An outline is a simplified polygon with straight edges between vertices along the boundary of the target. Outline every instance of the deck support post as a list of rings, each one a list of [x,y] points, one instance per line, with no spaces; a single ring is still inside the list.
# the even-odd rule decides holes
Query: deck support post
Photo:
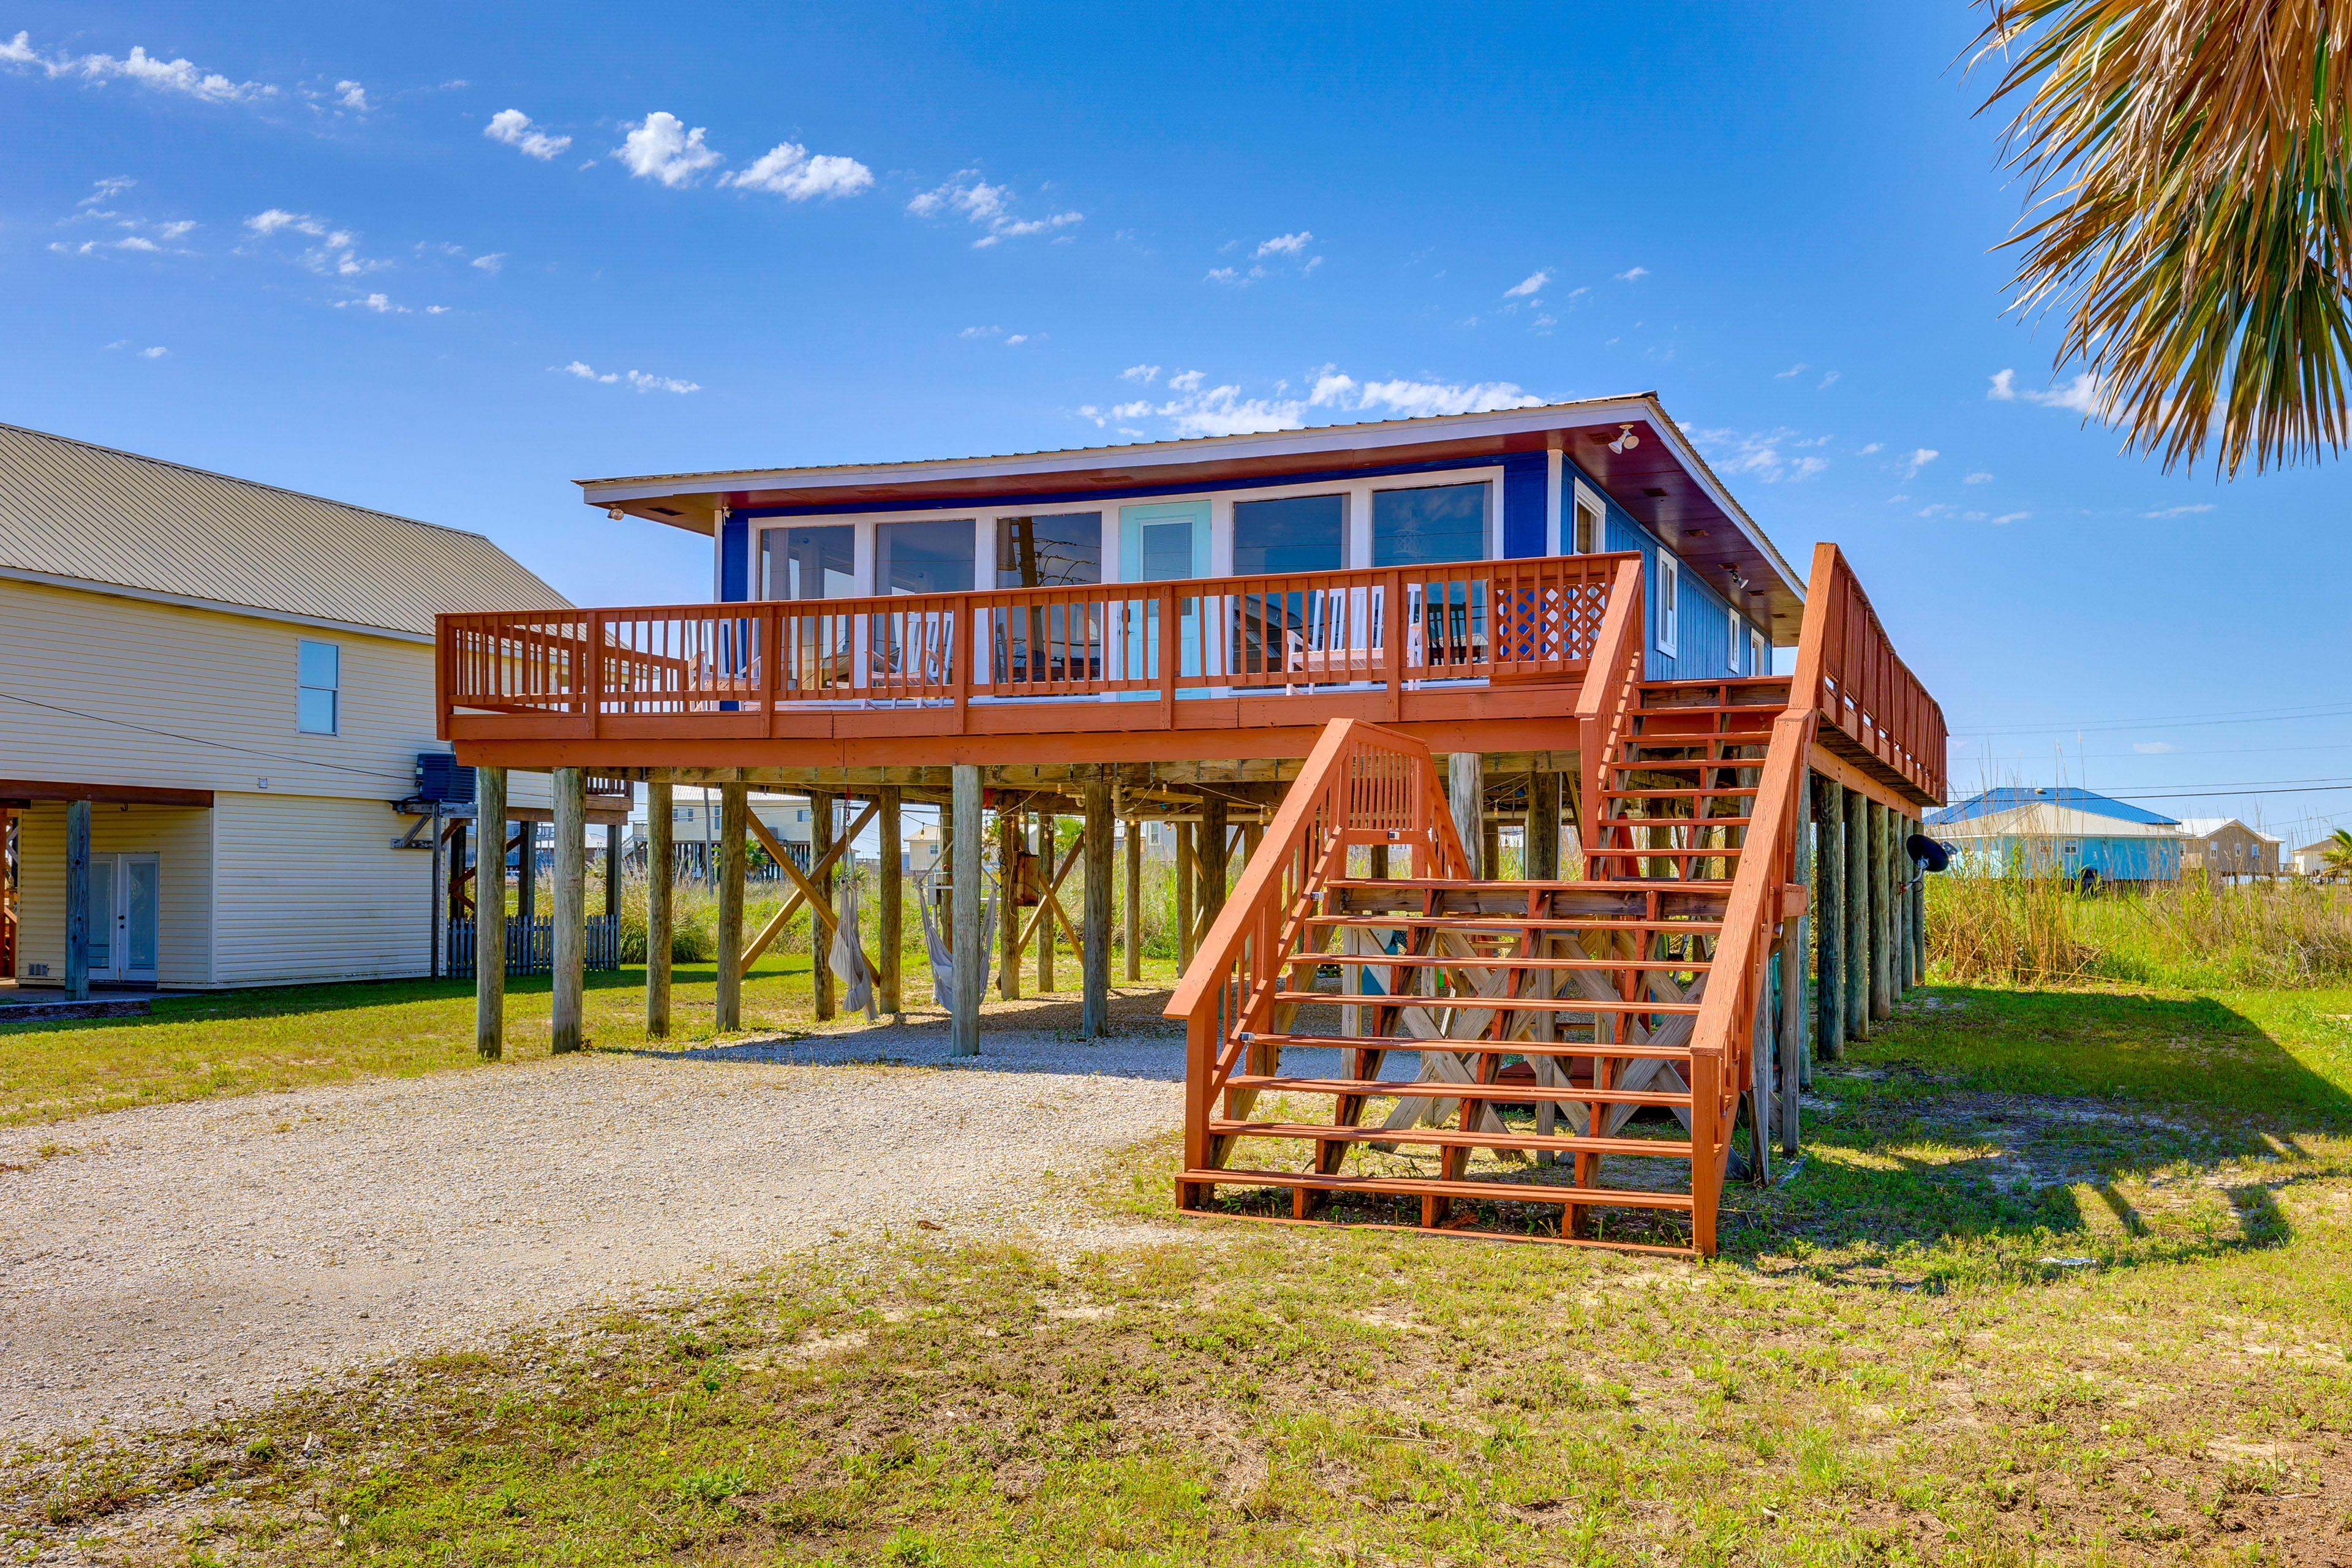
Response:
[[[475,892],[477,1021],[477,1049],[483,1060],[501,1058],[507,957],[507,928],[505,879],[507,769],[496,765],[477,768],[478,849]]]
[[[1917,873],[1916,879],[1913,938],[1915,949],[1915,971],[1917,984],[1925,985],[1928,964],[1926,895],[1927,877]],[[1915,830],[1924,834],[1925,824],[1915,824]]]
[[[720,784],[719,837],[717,847],[719,881],[716,942],[715,1031],[731,1033],[741,1027],[742,929],[748,832],[748,789],[743,784]],[[813,933],[818,923],[812,918]]]
[[[1894,996],[1894,941],[1895,923],[1889,839],[1894,811],[1874,800],[1870,804],[1871,922],[1870,936],[1869,1016],[1874,1023],[1890,1019]]]
[[[1389,847],[1384,844],[1376,844],[1370,847],[1370,877],[1374,879],[1388,879],[1390,876]]]
[[[878,942],[880,947],[877,1004],[880,1010],[890,1014],[894,1024],[905,1023],[902,992],[903,915],[903,844],[901,822],[902,792],[900,786],[883,786],[878,793],[877,827],[880,836]]]
[[[1845,800],[1846,925],[1843,973],[1844,988],[1843,1021],[1847,1038],[1859,1041],[1871,1038],[1868,1004],[1870,957],[1870,902],[1871,877],[1868,848],[1868,799],[1860,791],[1849,789]]]
[[[535,821],[520,821],[515,826],[520,841],[518,856],[517,917],[523,930],[523,954],[527,969],[535,956],[535,929],[537,908],[537,850],[539,826]]]
[[[68,1001],[87,1001],[89,993],[91,849],[90,845],[92,802],[83,799],[66,804],[66,920],[65,995]]]
[[[983,967],[989,935],[982,927],[982,788],[978,765],[959,763],[951,767],[951,895],[953,923],[950,1056],[979,1055],[979,1022],[984,981]],[[1000,891],[1000,915],[1009,925],[1017,920],[1013,902],[1014,892],[1009,875]]]
[[[586,859],[585,773],[575,766],[556,768],[551,772],[554,865],[551,898],[551,1055],[571,1054],[582,1049],[586,929],[585,863]]]
[[[1142,823],[1139,818],[1127,818],[1124,856],[1125,892],[1123,910],[1123,953],[1125,980],[1129,984],[1139,984],[1141,977],[1140,930],[1141,919]]]
[[[1193,945],[1196,865],[1193,847],[1197,838],[1196,823],[1180,820],[1171,825],[1174,830],[1176,888],[1176,942],[1179,975],[1190,966]]]
[[[808,796],[810,814],[810,857],[812,868],[823,868],[812,879],[813,887],[829,912],[838,918],[835,872],[824,858],[833,850],[836,796],[813,792]],[[813,1014],[817,1021],[830,1021],[837,1013],[836,984],[822,922],[812,910],[811,924]]]
[[[1500,822],[1497,817],[1487,816],[1482,821],[1480,864],[1482,870],[1489,879],[1499,878],[1502,868]]]
[[[1195,840],[1202,934],[1213,923],[1223,908],[1227,893],[1227,874],[1230,863],[1230,849],[1227,803],[1223,795],[1210,795],[1203,796],[1201,819]]]
[[[1541,881],[1558,880],[1560,877],[1560,840],[1561,774],[1549,768],[1539,768],[1531,774],[1528,788],[1528,809],[1524,831],[1524,879]]]
[[[1455,829],[1465,856],[1471,860],[1471,877],[1483,879],[1489,874],[1483,861],[1484,834],[1482,830],[1484,812],[1483,756],[1477,752],[1456,752],[1448,758],[1449,803]],[[1416,876],[1431,875],[1425,868],[1415,867]]]
[[[621,870],[626,828],[625,822],[606,824],[605,835],[604,917],[615,945],[614,959],[617,962],[617,946],[620,915],[620,898]]]
[[[1917,818],[1906,820],[1903,843],[1898,855],[1898,868],[1905,879],[1906,921],[1904,933],[1908,972],[1906,988],[1918,988],[1926,984],[1925,919],[1925,877],[1913,863],[1908,846],[1910,837],[1924,832],[1924,826]]]
[[[1809,1014],[1805,986],[1810,913],[1785,920],[1780,945],[1780,998],[1776,1112],[1780,1146],[1784,1158],[1796,1158],[1801,1142],[1801,1095],[1806,1054],[1803,1038]],[[1794,826],[1795,845],[1791,876],[1796,886],[1809,889],[1811,881],[1811,825],[1813,795],[1809,784],[1800,789]]]
[[[1020,857],[1023,847],[1023,813],[1000,805],[997,820],[1000,868],[1000,929],[1001,949],[998,963],[999,992],[1001,1000],[1017,1000],[1022,993],[1021,892]]]
[[[1056,990],[1055,960],[1057,923],[1050,909],[1045,907],[1048,895],[1047,886],[1058,866],[1057,817],[1049,808],[1035,813],[1035,856],[1042,916],[1035,926],[1037,990],[1041,995]]]
[[[648,1038],[664,1039],[669,1034],[674,932],[673,916],[676,866],[674,852],[673,787],[669,783],[647,784],[648,852],[646,872],[646,1026]]]
[[[1110,780],[1099,774],[1085,783],[1083,952],[1083,1033],[1089,1038],[1109,1035],[1110,945],[1113,882],[1111,789]]]
[[[1845,825],[1844,787],[1835,780],[1816,775],[1815,787],[1818,804],[1817,907],[1820,921],[1816,947],[1817,973],[1815,989],[1817,1018],[1814,1038],[1816,1058],[1826,1061],[1841,1057],[1844,1041],[1846,928]]]

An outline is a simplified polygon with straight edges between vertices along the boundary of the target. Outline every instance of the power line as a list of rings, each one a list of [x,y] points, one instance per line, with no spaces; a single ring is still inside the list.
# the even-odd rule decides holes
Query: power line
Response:
[[[47,703],[9,692],[0,691],[0,698],[58,713],[171,739],[211,750],[223,751],[312,767],[408,784],[413,783],[412,775],[392,773],[335,763],[238,746],[226,742],[207,740]]]
[[[2195,719],[2103,721],[2069,724],[1990,728],[1953,732],[1964,737],[1990,737],[2033,734],[2109,733],[2161,725],[2176,728],[2206,727],[2242,723],[2282,722],[2352,716],[2352,708],[2337,706],[2318,710],[2294,710],[2234,716]]]
[[[2309,713],[2315,709],[2334,710],[2343,707],[2342,698],[2319,703],[2268,709],[2247,710],[2240,709],[2129,719],[2108,717],[2084,721],[2045,722],[2008,730],[1992,727],[1973,727],[1951,732],[1971,734],[2067,731],[2109,726],[2179,722],[2207,720],[2252,719],[2265,717],[2285,717]]]

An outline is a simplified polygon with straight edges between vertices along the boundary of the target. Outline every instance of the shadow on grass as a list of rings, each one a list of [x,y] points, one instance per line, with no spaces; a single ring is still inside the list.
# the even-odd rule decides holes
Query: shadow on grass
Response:
[[[2277,1246],[2292,1238],[2278,1194],[2299,1183],[2352,1173],[2344,1138],[2352,1132],[2352,1092],[2306,1064],[2254,1020],[2214,997],[1943,988],[1917,993],[1871,1043],[1849,1045],[1844,1060],[1819,1065],[1806,1124],[1807,1164],[1782,1188],[1726,1187],[1727,1249],[1752,1256],[1796,1247],[1853,1259],[1836,1269],[1867,1274],[1874,1258],[1926,1251],[2064,1255],[2055,1265],[2133,1263]]]

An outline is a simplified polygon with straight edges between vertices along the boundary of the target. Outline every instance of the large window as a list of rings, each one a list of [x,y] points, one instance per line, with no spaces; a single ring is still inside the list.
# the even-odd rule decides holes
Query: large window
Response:
[[[1345,564],[1345,496],[1328,495],[1235,502],[1234,509],[1234,573],[1243,576],[1337,570]]]
[[[340,723],[340,647],[331,643],[302,640],[299,642],[297,724],[299,732],[324,735],[338,735]]]
[[[889,522],[876,525],[876,587],[880,594],[927,594],[971,591],[974,587],[974,522],[970,518],[956,521]]]
[[[1099,511],[1002,518],[997,522],[996,586],[1001,589],[1050,587],[1097,584],[1102,580],[1102,515]]]
[[[810,600],[854,596],[854,526],[844,524],[810,527],[772,528],[761,532],[760,599]]]
[[[1411,565],[1480,560],[1487,555],[1487,483],[1477,482],[1429,488],[1376,491],[1372,498],[1373,565],[1378,566]]]

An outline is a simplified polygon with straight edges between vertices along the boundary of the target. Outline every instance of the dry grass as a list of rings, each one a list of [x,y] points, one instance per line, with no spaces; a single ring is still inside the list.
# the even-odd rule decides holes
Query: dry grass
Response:
[[[2352,890],[2293,883],[2245,885],[2212,890],[2199,883],[2159,888],[2144,893],[2112,890],[2086,898],[2058,879],[1946,876],[1928,879],[1929,944],[1936,979],[1951,983],[2029,985],[2097,983],[2150,985],[2296,988],[2352,984]]]

